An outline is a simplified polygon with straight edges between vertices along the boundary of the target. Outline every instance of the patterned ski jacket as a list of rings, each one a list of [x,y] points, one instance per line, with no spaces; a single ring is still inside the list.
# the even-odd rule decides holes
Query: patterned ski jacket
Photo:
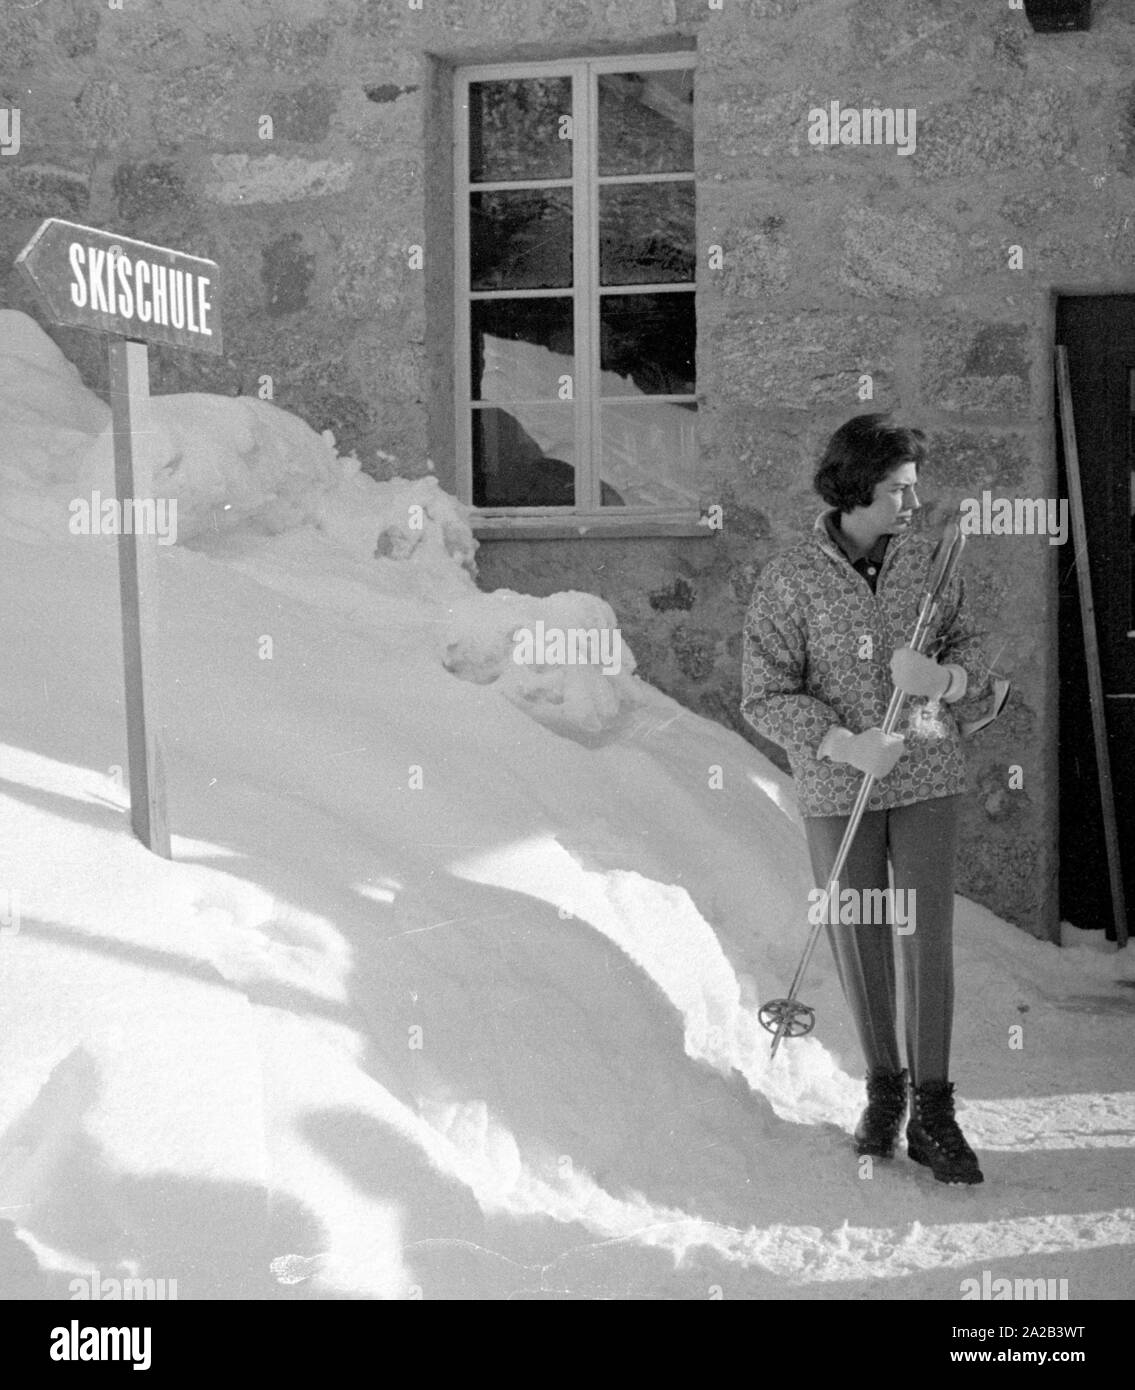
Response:
[[[894,648],[908,644],[915,626],[936,540],[911,533],[890,539],[874,591],[831,538],[825,522],[831,511],[818,517],[812,536],[795,544],[768,563],[759,577],[744,625],[742,714],[754,729],[786,750],[795,780],[800,812],[805,816],[849,814],[864,774],[850,765],[819,757],[817,751],[830,729],[842,726],[856,734],[882,724],[892,692],[890,660]],[[991,686],[982,637],[966,613],[964,582],[956,572],[946,589],[925,653],[966,671],[966,694],[955,704],[940,703],[936,718],[925,700],[909,698],[896,731],[906,739],[906,749],[891,773],[873,786],[867,809],[886,809],[965,791],[966,773],[959,723],[972,718],[989,696]]]

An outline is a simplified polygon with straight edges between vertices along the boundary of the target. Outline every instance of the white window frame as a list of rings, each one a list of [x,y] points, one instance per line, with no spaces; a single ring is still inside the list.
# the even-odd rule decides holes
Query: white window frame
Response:
[[[689,283],[600,287],[599,282],[599,238],[591,233],[596,224],[594,190],[607,184],[696,182],[696,172],[598,176],[598,73],[696,68],[696,54],[688,49],[665,52],[458,67],[454,72],[455,306],[454,398],[458,496],[472,506],[471,302],[477,299],[572,298],[576,379],[573,383],[575,467],[584,480],[583,499],[574,507],[475,508],[478,534],[562,530],[569,533],[657,530],[669,534],[707,534],[698,504],[679,510],[645,506],[599,506],[600,474],[596,458],[601,403],[622,399],[603,396],[593,386],[599,379],[593,305],[594,294],[657,293],[679,292],[692,295],[697,304],[697,272],[693,288]],[[472,291],[470,281],[470,193],[515,189],[569,188],[573,194],[573,246],[587,248],[586,263],[581,269],[575,257],[572,288]],[[472,183],[469,177],[468,87],[471,83],[532,77],[571,77],[572,83],[572,177]],[[661,401],[698,402],[698,394],[657,397]],[[581,100],[587,103],[583,122],[580,118]]]

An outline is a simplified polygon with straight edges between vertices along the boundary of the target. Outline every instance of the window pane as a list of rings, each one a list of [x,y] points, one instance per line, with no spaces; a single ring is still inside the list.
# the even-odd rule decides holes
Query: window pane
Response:
[[[600,283],[606,285],[693,282],[695,273],[695,191],[692,183],[611,185],[600,188]]]
[[[575,506],[575,469],[574,410],[570,403],[511,405],[508,411],[494,406],[473,409],[473,505],[481,507],[548,506]]]
[[[562,379],[574,377],[573,311],[571,298],[557,297],[474,301],[471,305],[472,399],[490,401],[542,400],[556,401],[565,387]]]
[[[693,171],[693,69],[599,74],[599,175]]]
[[[600,297],[601,366],[601,395],[693,395],[696,390],[695,366],[696,334],[693,292],[672,292],[663,294],[605,295]]]
[[[470,201],[470,240],[471,284],[473,289],[517,289],[570,287],[572,283],[572,193],[565,190],[531,190],[472,194]]]
[[[601,411],[601,467],[602,505],[688,507],[697,506],[696,473],[696,407],[693,403],[645,402],[605,403]]]
[[[470,181],[483,182],[572,177],[572,140],[560,137],[566,126],[561,118],[572,115],[570,77],[514,79],[469,84]]]

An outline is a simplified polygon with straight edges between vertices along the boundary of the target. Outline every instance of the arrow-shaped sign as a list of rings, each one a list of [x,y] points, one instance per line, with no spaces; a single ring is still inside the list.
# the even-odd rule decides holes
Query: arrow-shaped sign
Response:
[[[52,217],[44,221],[15,263],[33,286],[52,322],[144,341],[221,354],[220,269],[216,262]]]

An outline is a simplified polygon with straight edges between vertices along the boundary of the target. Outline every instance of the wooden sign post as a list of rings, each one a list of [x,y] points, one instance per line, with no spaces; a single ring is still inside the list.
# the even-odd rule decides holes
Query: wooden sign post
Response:
[[[221,354],[220,271],[215,262],[58,219],[46,219],[17,259],[16,266],[29,280],[52,322],[107,334],[118,529],[119,583],[123,641],[131,815],[133,831],[152,852],[170,859],[165,780],[158,729],[154,674],[158,607],[156,526],[146,529],[143,519],[157,516],[149,455],[135,455],[133,438],[145,429],[149,398],[148,342]]]

